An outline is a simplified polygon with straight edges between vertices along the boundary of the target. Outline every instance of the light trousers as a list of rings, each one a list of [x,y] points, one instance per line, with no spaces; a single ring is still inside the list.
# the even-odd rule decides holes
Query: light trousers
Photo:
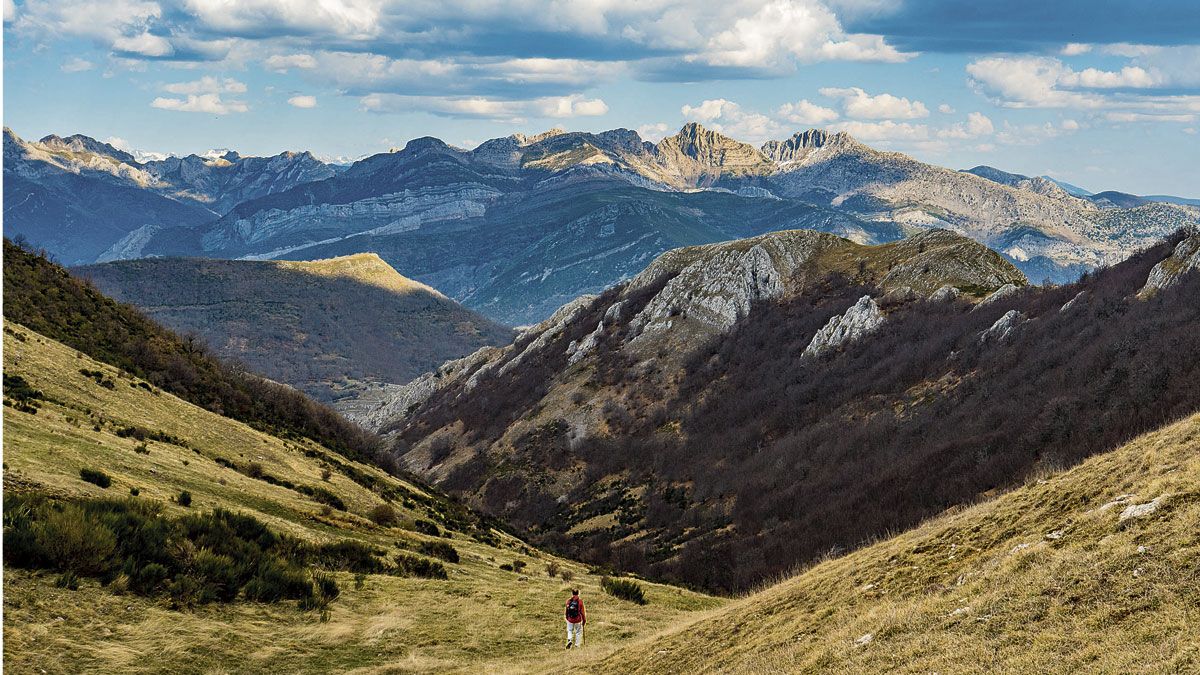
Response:
[[[583,622],[577,623],[566,622],[567,630],[567,640],[568,644],[573,643],[575,647],[582,647],[584,626]]]

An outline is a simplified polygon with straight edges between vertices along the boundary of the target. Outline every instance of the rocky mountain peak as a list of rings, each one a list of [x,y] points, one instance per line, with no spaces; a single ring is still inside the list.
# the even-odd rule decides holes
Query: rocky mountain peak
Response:
[[[850,149],[860,146],[851,136],[844,132],[832,132],[822,129],[810,129],[795,134],[791,137],[783,141],[769,141],[762,146],[761,153],[778,163],[797,161],[806,158],[814,151],[826,148],[831,150]]]
[[[688,122],[676,135],[665,138],[654,148],[659,164],[679,177],[683,182],[701,186],[708,185],[725,175],[765,175],[774,169],[773,165],[769,159],[751,145],[742,143],[694,122]]]
[[[537,134],[527,135],[518,133],[511,136],[520,146],[532,145],[547,139],[567,133],[566,130],[560,127],[555,127]]]
[[[120,162],[135,163],[135,158],[130,154],[120,150],[109,144],[81,134],[76,134],[64,138],[51,134],[41,139],[39,143],[49,148],[71,152],[95,154],[112,158]]]

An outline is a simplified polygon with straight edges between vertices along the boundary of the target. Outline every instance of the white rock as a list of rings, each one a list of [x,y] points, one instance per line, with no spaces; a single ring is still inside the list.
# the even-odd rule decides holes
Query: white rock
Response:
[[[873,641],[873,633],[866,633],[858,638],[854,641],[854,645],[857,647],[865,646],[866,645]]]
[[[1024,322],[1024,315],[1020,312],[1016,310],[1010,310],[1001,317],[989,328],[980,334],[979,340],[984,343],[994,341],[998,342],[1003,341],[1010,337],[1016,327]]]
[[[1004,298],[1015,294],[1020,290],[1017,286],[1011,283],[1006,283],[995,291],[990,294],[977,305],[975,309],[985,306]]]
[[[1186,273],[1200,268],[1200,230],[1193,233],[1178,244],[1170,256],[1157,264],[1151,271],[1144,286],[1138,294],[1143,297],[1177,284]]]
[[[1147,503],[1131,505],[1125,508],[1119,516],[1119,523],[1134,518],[1139,518],[1148,516],[1156,512],[1163,503],[1170,498],[1171,494],[1164,494]]]
[[[816,356],[835,348],[859,339],[877,330],[884,323],[884,316],[876,303],[870,296],[865,295],[843,314],[832,317],[826,325],[817,332],[804,351],[803,356]]]
[[[934,302],[950,302],[960,297],[960,291],[955,287],[951,285],[944,285],[931,294],[929,299]]]

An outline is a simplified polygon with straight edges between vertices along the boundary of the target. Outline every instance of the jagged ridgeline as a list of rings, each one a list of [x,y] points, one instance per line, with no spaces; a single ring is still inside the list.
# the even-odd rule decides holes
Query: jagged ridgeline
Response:
[[[115,302],[40,255],[25,250],[4,239],[4,317],[130,373],[193,404],[276,434],[307,437],[354,458],[373,458],[378,448],[377,438],[295,390],[222,363],[210,355],[199,341],[182,338],[145,317],[132,307]]]
[[[1200,408],[1200,319],[1197,236],[1182,234],[1069,286],[1032,288],[1008,261],[971,240],[934,230],[891,244],[865,247],[823,232],[796,231],[668,252],[629,282],[569,305],[504,348],[483,350],[414,382],[373,420],[396,438],[405,465],[534,534],[537,540],[586,559],[725,591],[743,590],[805,562],[912,526],[931,515],[1006,488],[1041,468],[1069,465]]]

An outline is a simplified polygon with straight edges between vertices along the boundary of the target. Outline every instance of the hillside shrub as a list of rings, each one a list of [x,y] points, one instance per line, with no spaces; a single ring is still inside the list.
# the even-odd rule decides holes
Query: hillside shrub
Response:
[[[561,565],[556,561],[552,561],[547,564],[545,568],[548,576],[552,578],[557,577],[561,569]]]
[[[184,507],[190,507],[192,500],[192,496],[190,492],[186,490],[182,490],[179,494],[176,499],[177,504]]]
[[[397,555],[396,564],[396,574],[403,576],[445,580],[449,578],[443,563],[418,556],[401,553]]]
[[[396,525],[399,520],[398,512],[389,504],[384,503],[378,505],[371,510],[369,514],[370,519],[378,525],[385,527],[391,527]]]
[[[440,536],[440,530],[436,524],[430,521],[417,519],[414,523],[414,531],[431,536]]]
[[[80,478],[85,481],[96,485],[102,488],[106,489],[111,486],[111,479],[108,475],[101,471],[88,468],[84,468],[80,470]]]
[[[76,587],[80,578],[94,578],[118,592],[170,597],[176,606],[190,606],[243,599],[259,602],[298,600],[303,608],[326,611],[329,603],[340,594],[333,576],[314,568],[361,573],[386,573],[446,579],[442,564],[414,557],[394,567],[383,558],[384,550],[351,540],[314,545],[275,532],[256,518],[220,509],[173,518],[166,516],[158,503],[134,500],[97,499],[63,502],[37,494],[4,494],[4,565],[58,572],[65,587]]]
[[[601,588],[606,592],[615,597],[641,605],[648,604],[642,586],[635,581],[627,579],[612,578],[607,576],[601,578]]]
[[[420,544],[418,549],[420,553],[432,557],[437,558],[450,563],[460,563],[460,558],[459,553],[455,547],[447,542],[439,541],[425,541]]]

